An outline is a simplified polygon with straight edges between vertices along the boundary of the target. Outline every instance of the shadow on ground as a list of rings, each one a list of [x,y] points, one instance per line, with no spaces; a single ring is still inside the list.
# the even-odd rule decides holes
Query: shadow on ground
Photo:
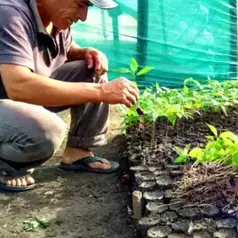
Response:
[[[120,179],[121,171],[116,174],[106,175],[83,173],[65,173],[57,175],[57,166],[64,148],[64,143],[61,148],[50,161],[36,170],[34,174],[37,183],[37,187],[34,190],[22,193],[0,193],[0,226],[1,228],[0,237],[9,238],[15,237],[24,238],[39,238],[43,237],[72,238],[130,238],[135,237],[135,232],[128,216],[127,207],[129,203],[126,187],[122,185]],[[109,144],[94,151],[99,154],[109,159],[120,160],[120,156],[124,149],[124,138],[120,133],[120,118],[117,110],[113,107],[108,136]],[[33,232],[27,232],[23,230],[23,221],[32,219],[37,218],[45,218],[51,221],[50,226],[46,229],[38,229]],[[68,112],[59,114],[68,124],[69,118]]]

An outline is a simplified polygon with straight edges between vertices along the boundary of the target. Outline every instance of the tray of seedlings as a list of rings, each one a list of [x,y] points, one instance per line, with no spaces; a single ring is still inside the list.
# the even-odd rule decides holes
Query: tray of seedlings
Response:
[[[132,197],[132,213],[140,237],[157,238],[211,238],[238,238],[238,232],[238,115],[237,111],[238,99],[238,81],[234,80],[219,82],[215,80],[208,80],[207,85],[202,85],[197,81],[191,78],[184,81],[184,86],[180,89],[171,89],[158,86],[160,85],[145,90],[136,104],[125,112],[123,122],[127,140],[127,148],[126,153],[130,170],[130,190]]]

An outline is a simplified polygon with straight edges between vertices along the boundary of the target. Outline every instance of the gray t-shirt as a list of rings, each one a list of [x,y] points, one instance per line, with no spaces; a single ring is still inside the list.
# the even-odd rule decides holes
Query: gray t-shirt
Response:
[[[27,67],[34,72],[48,77],[67,60],[66,55],[68,49],[72,41],[72,36],[69,29],[62,31],[60,31],[54,28],[54,37],[52,37],[47,33],[39,15],[36,5],[36,0],[0,0],[0,64],[6,63],[7,64],[13,64]],[[0,99],[7,97],[4,87],[2,83],[1,74],[0,76]]]

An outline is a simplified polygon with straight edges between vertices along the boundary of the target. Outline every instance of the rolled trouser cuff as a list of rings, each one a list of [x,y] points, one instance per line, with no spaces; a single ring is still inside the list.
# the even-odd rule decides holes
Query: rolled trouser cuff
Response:
[[[86,148],[86,149],[94,147],[99,147],[107,144],[107,140],[104,134],[102,135],[101,135],[90,137],[84,138],[76,136],[68,135],[68,137],[67,146],[73,148]]]

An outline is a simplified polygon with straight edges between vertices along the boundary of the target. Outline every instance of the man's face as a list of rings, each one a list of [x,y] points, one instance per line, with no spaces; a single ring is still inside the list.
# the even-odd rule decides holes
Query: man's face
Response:
[[[63,30],[66,29],[79,20],[81,21],[85,21],[87,19],[88,7],[92,5],[91,3],[86,0],[57,0],[57,5],[52,7],[50,12],[49,10],[50,19],[56,27]]]

